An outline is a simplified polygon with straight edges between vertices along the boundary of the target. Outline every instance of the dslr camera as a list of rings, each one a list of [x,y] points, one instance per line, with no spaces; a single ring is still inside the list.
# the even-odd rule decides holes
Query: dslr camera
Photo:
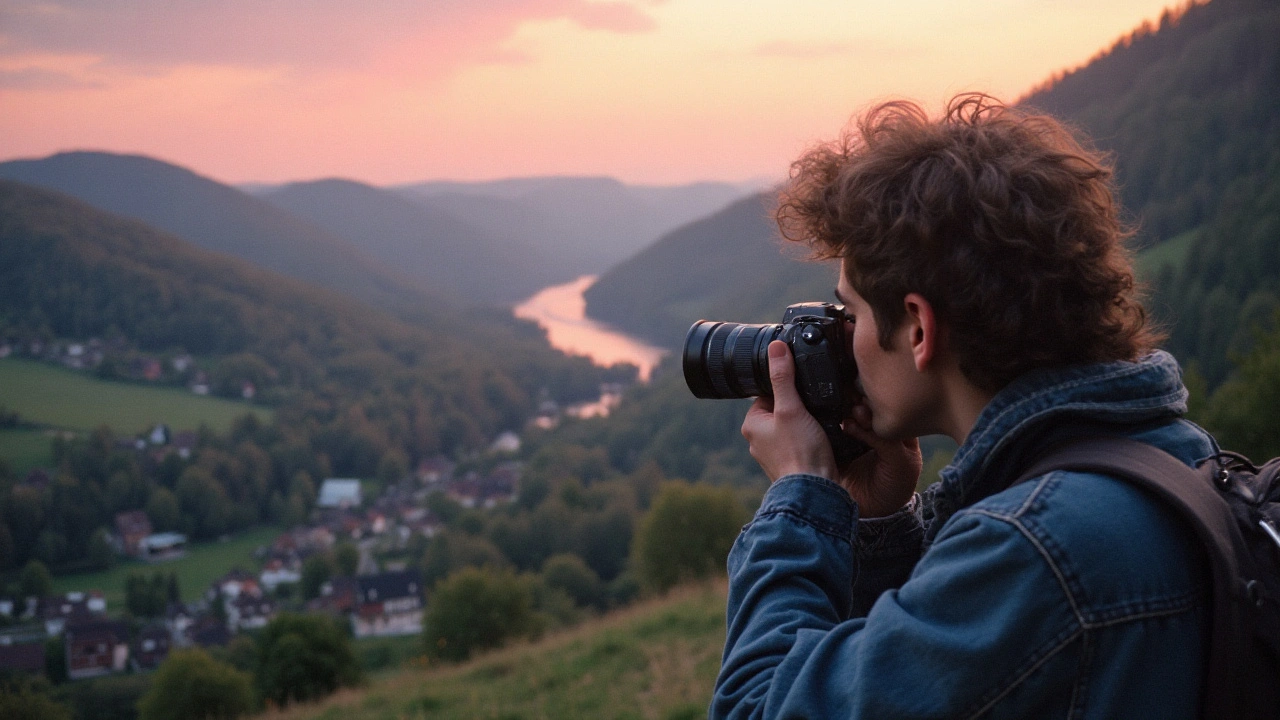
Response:
[[[786,342],[794,356],[796,389],[805,407],[824,429],[840,467],[868,451],[870,447],[842,432],[841,422],[848,417],[859,395],[856,385],[857,367],[851,354],[844,307],[829,303],[809,302],[787,306],[781,324],[748,324],[699,320],[687,332],[683,352],[683,372],[688,387],[697,398],[718,399],[772,396],[767,347],[774,339]]]

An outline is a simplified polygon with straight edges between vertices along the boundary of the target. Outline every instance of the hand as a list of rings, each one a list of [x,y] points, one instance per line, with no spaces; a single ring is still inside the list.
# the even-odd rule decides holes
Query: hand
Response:
[[[835,480],[837,474],[834,456],[822,427],[803,405],[795,386],[794,375],[794,360],[788,346],[783,341],[774,341],[768,346],[770,379],[774,390],[773,397],[758,396],[745,417],[741,431],[748,442],[750,451],[772,483],[784,475],[803,473]]]
[[[896,512],[911,500],[920,476],[923,464],[918,438],[911,438],[903,441],[885,440],[871,431],[870,412],[866,405],[855,408],[854,417],[845,421],[842,428],[845,432],[870,446],[873,450],[852,461],[836,481],[848,491],[858,505],[860,518],[882,517]]]
[[[795,388],[793,359],[789,347],[781,341],[773,341],[769,347],[770,377],[775,396],[757,398],[744,420],[742,432],[749,443],[751,453],[772,482],[785,475],[803,473],[828,478],[842,485],[859,506],[860,517],[879,517],[893,513],[910,501],[922,467],[918,441],[914,438],[904,441],[882,439],[870,430],[870,410],[863,405],[855,409],[855,416],[844,423],[845,432],[869,445],[872,450],[849,464],[843,473],[838,472],[828,439],[818,422],[805,409]]]

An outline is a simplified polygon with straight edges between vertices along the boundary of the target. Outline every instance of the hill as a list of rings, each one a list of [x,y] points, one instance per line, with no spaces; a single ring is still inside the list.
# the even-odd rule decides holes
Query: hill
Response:
[[[1266,0],[1215,0],[1164,15],[1158,25],[1139,28],[1083,67],[1055,78],[1023,99],[1024,104],[1052,112],[1077,124],[1115,155],[1122,198],[1139,227],[1139,242],[1149,245],[1176,239],[1190,246],[1178,252],[1186,262],[1166,265],[1149,278],[1155,289],[1154,310],[1171,330],[1168,347],[1184,361],[1194,361],[1212,385],[1225,379],[1231,358],[1251,346],[1257,327],[1267,325],[1280,306],[1273,279],[1280,276],[1280,47],[1280,6]]]
[[[316,410],[293,409],[293,413],[321,412],[324,422],[334,422],[337,408],[353,404],[370,407],[389,403],[399,408],[393,415],[420,415],[419,420],[397,419],[414,427],[412,442],[399,431],[410,452],[479,445],[502,429],[517,427],[532,414],[540,392],[563,401],[594,398],[602,375],[583,358],[568,358],[552,350],[535,327],[502,314],[486,315],[482,332],[457,332],[457,318],[409,324],[338,294],[256,267],[242,260],[206,251],[133,220],[113,216],[66,196],[0,180],[0,334],[17,344],[29,337],[80,338],[120,335],[139,350],[159,353],[175,350],[220,359],[213,371],[213,384],[235,389],[241,376],[258,386],[259,397],[284,406],[320,394],[331,404]]]
[[[667,596],[586,623],[579,628],[526,645],[495,652],[458,666],[407,669],[375,679],[366,689],[340,692],[319,704],[297,706],[259,716],[273,720],[300,720],[304,718],[358,720],[395,717],[466,718],[514,718],[518,717],[691,719],[705,716],[723,648],[725,591],[723,587],[685,587]]]
[[[679,348],[691,323],[701,318],[745,322],[778,322],[787,303],[830,298],[833,279],[831,267],[800,261],[794,250],[782,247],[769,214],[771,198],[763,193],[742,199],[715,214],[672,231],[641,252],[602,275],[585,294],[588,315],[617,326],[666,348]]]
[[[441,299],[410,278],[400,276],[353,248],[349,243],[260,199],[177,166],[147,157],[96,152],[65,152],[45,158],[0,163],[0,177],[65,193],[105,211],[140,220],[155,228],[177,236],[204,249],[237,257],[281,274],[343,293],[379,307],[413,314],[441,305]]]
[[[677,186],[635,186],[611,178],[581,177],[511,178],[478,183],[432,182],[401,186],[393,189],[429,207],[447,212],[495,237],[516,238],[546,254],[567,280],[585,274],[598,274],[629,257],[671,229],[714,212],[747,193],[740,186],[724,183],[700,183]]]
[[[1139,231],[1137,245],[1149,247],[1152,260],[1141,265],[1155,291],[1149,307],[1171,331],[1168,346],[1182,361],[1196,363],[1212,385],[1225,379],[1231,355],[1248,349],[1257,327],[1267,323],[1280,306],[1273,279],[1280,276],[1280,48],[1280,6],[1266,0],[1215,0],[1165,15],[1158,25],[1140,28],[1082,67],[1055,77],[1020,101],[1025,106],[1047,111],[1080,127],[1115,157],[1122,201]],[[681,325],[714,312],[717,319],[759,319],[760,297],[779,308],[795,299],[784,288],[799,288],[805,299],[826,298],[829,292],[802,279],[805,273],[760,253],[773,231],[763,220],[749,221],[751,210],[743,205],[674,232],[604,276],[588,292],[587,314],[671,347]],[[1178,246],[1157,251],[1157,245],[1175,238]]]
[[[415,203],[396,193],[355,182],[335,179],[292,184],[260,195],[268,202],[311,222],[388,267],[420,280],[423,284],[469,304],[509,304],[525,298],[545,286],[573,279],[526,242],[511,236],[497,236],[461,220],[446,210],[427,204]]]

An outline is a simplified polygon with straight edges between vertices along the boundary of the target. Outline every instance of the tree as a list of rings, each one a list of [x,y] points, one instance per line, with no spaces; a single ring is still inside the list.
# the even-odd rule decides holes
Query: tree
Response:
[[[549,557],[543,565],[541,575],[544,583],[549,587],[563,591],[580,607],[594,607],[604,609],[607,598],[605,588],[598,575],[577,555],[569,554],[560,554]]]
[[[53,585],[52,575],[44,564],[38,560],[30,560],[23,568],[20,574],[19,583],[19,590],[21,597],[44,597],[51,594]]]
[[[311,599],[320,596],[321,588],[334,574],[334,562],[327,553],[316,553],[303,561],[301,572],[301,584],[304,598]]]
[[[257,684],[260,697],[282,706],[293,702],[319,699],[341,687],[354,685],[361,681],[362,674],[347,634],[334,620],[318,614],[303,615],[285,613],[273,619],[258,638],[258,661]]]
[[[175,650],[157,671],[151,688],[138,702],[139,720],[176,720],[214,718],[233,718],[249,714],[253,708],[253,690],[251,677],[229,665],[215,660],[201,648]]]
[[[342,575],[349,576],[353,576],[356,574],[360,560],[360,550],[353,542],[339,542],[334,548],[334,563],[338,572]]]
[[[56,702],[44,694],[27,687],[13,688],[0,686],[0,718],[9,718],[25,720],[71,720],[72,714],[69,708]]]
[[[634,546],[634,562],[640,581],[650,589],[662,592],[683,581],[707,577],[714,573],[722,572],[730,548],[746,518],[747,513],[729,489],[692,485],[679,482],[669,482],[664,485],[651,510],[643,519]]]
[[[96,530],[91,537],[87,550],[87,559],[90,567],[96,570],[105,570],[110,568],[115,560],[115,551],[110,542],[108,529],[103,527]]]
[[[533,594],[527,582],[510,571],[485,568],[464,568],[445,579],[436,587],[424,616],[423,638],[426,651],[432,656],[451,661],[466,660],[474,651],[498,647],[509,639],[526,635],[534,629]]]
[[[1280,454],[1280,314],[1276,315],[1272,332],[1256,336],[1254,349],[1239,361],[1234,374],[1213,395],[1209,402],[1205,422],[1225,448],[1239,452],[1255,460],[1260,461]]]

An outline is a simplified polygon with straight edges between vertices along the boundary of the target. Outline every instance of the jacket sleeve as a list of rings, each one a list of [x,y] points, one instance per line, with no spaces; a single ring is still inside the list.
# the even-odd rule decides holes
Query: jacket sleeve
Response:
[[[813,476],[789,476],[776,482],[730,552],[726,647],[710,711],[714,718],[843,717],[956,717],[979,712],[1006,698],[1033,668],[1055,659],[1070,642],[1075,622],[1054,577],[1033,546],[1007,521],[977,513],[956,517],[924,558],[919,557],[919,522],[891,516],[882,527],[859,527],[856,506],[838,485]]]

